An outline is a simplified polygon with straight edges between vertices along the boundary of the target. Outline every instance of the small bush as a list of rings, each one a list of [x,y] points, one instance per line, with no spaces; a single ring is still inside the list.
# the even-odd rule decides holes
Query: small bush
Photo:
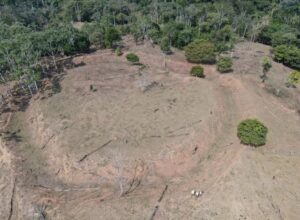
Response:
[[[210,64],[215,63],[216,59],[215,48],[213,44],[209,42],[201,40],[198,40],[194,41],[185,47],[185,54],[188,61],[194,63],[205,63]]]
[[[255,147],[264,145],[266,142],[266,138],[268,131],[267,127],[256,119],[247,119],[243,121],[238,125],[237,134],[242,143],[248,145],[255,146]]]
[[[190,72],[191,75],[194,76],[198,77],[203,78],[205,77],[204,72],[204,70],[202,66],[196,66],[192,67],[192,68]]]
[[[160,47],[163,53],[167,54],[171,54],[172,52],[170,46],[170,41],[168,37],[164,37],[164,39],[163,37],[160,43]]]
[[[264,73],[266,73],[271,69],[272,65],[272,64],[269,58],[265,57],[264,58],[262,62],[263,70]]]
[[[300,72],[298,71],[294,71],[290,73],[288,80],[288,84],[295,88],[296,86],[300,81]]]
[[[129,62],[134,63],[138,63],[139,61],[139,57],[135,54],[133,53],[129,53],[129,55],[128,53],[126,57]]]
[[[228,57],[222,57],[218,60],[217,67],[218,71],[222,73],[230,72],[232,71],[232,67],[233,63],[232,59]]]
[[[120,47],[116,48],[115,52],[117,56],[122,56],[123,54],[123,53]]]

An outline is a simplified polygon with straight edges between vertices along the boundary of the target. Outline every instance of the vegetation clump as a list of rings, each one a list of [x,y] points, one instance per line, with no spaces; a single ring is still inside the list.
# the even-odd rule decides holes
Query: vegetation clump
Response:
[[[126,55],[127,60],[132,63],[138,63],[139,62],[139,58],[136,54],[132,53],[130,53]]]
[[[219,72],[224,73],[231,72],[232,70],[233,61],[232,60],[230,57],[222,57],[218,60],[217,64],[217,68]]]
[[[191,75],[194,76],[201,78],[205,78],[204,71],[203,67],[201,66],[193,66],[190,72]]]
[[[115,52],[117,56],[122,56],[123,54],[123,53],[120,47],[116,48]]]
[[[185,54],[188,61],[194,63],[200,63],[211,64],[215,63],[216,59],[215,48],[213,44],[209,42],[200,40],[195,40],[197,41],[194,41],[185,47]]]
[[[101,48],[110,48],[114,47],[117,42],[121,40],[121,34],[119,30],[109,25],[106,26],[100,23],[93,22],[84,24],[82,31],[82,32],[86,33],[89,37],[90,42],[95,46]]]
[[[163,37],[160,43],[160,47],[163,53],[167,54],[171,54],[172,53],[170,45],[170,41],[169,38],[165,37],[164,39]]]
[[[274,56],[274,60],[282,63],[292,68],[300,70],[300,49],[297,47],[295,46],[282,45],[275,47],[275,49],[273,51]]]
[[[231,49],[238,38],[261,42],[272,46],[275,60],[294,69],[300,70],[300,48],[299,28],[300,22],[299,5],[297,0],[281,1],[261,0],[245,1],[190,1],[184,0],[168,1],[130,0],[117,1],[113,0],[91,0],[87,1],[63,0],[57,1],[45,0],[41,1],[33,0],[5,0],[0,3],[0,72],[6,80],[17,79],[21,76],[26,75],[30,77],[43,69],[40,61],[46,58],[50,58],[54,64],[56,56],[71,55],[88,51],[90,43],[97,48],[115,48],[117,43],[125,35],[132,35],[137,43],[149,39],[153,45],[158,43],[164,53],[169,53],[171,48],[186,49],[187,60],[194,63],[215,63],[215,52],[222,52]],[[44,77],[48,74],[43,73],[40,77]],[[273,18],[268,20],[266,17]]]
[[[256,146],[254,147],[265,145],[266,143],[266,139],[268,131],[268,128],[262,123],[256,119],[247,119],[243,121],[238,125],[237,134],[242,143],[247,145]]]
[[[265,81],[267,78],[267,74],[271,68],[272,66],[272,64],[269,58],[265,57],[262,62],[263,72],[263,74],[261,76],[262,82],[266,82]]]
[[[296,85],[299,84],[300,80],[300,72],[298,71],[294,71],[290,73],[288,79],[287,87],[291,87],[296,88]]]
[[[265,57],[262,62],[263,70],[263,72],[267,72],[271,69],[272,65],[271,60],[266,57]]]

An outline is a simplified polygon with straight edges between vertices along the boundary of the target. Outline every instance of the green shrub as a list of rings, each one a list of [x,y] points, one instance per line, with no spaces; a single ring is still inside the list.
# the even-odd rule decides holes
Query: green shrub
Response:
[[[269,58],[265,57],[264,58],[262,62],[263,70],[264,72],[268,72],[272,66],[272,64]]]
[[[267,127],[256,119],[247,119],[243,121],[238,125],[237,134],[242,143],[247,145],[256,146],[261,146],[265,144],[266,142],[266,138],[268,131]]]
[[[120,47],[116,48],[115,52],[117,56],[122,56],[123,54],[123,53]]]
[[[213,41],[217,50],[218,51],[222,52],[223,51],[228,51],[228,50],[233,48],[234,42],[234,36],[232,28],[230,25],[225,25],[223,28],[213,33]]]
[[[290,73],[289,77],[288,82],[292,87],[296,87],[296,86],[300,81],[300,72],[298,71],[294,71]]]
[[[45,56],[55,54],[60,54],[62,51],[66,55],[72,55],[76,53],[84,52],[88,51],[90,46],[90,42],[87,34],[76,29],[71,26],[67,25],[61,25],[63,26],[52,27],[40,32],[36,32],[31,36],[35,46],[34,47],[36,51],[40,51],[41,55]]]
[[[170,54],[172,52],[170,46],[170,41],[168,37],[164,37],[162,39],[161,38],[160,47],[163,52],[164,53],[166,54]]]
[[[94,45],[103,48],[105,47],[104,41],[104,37],[105,29],[98,23],[87,23],[82,27],[82,31],[88,35],[89,39],[89,41]]]
[[[191,30],[187,29],[185,29],[178,33],[178,34],[175,46],[180,49],[182,49],[192,41],[193,35]]]
[[[194,76],[198,77],[203,78],[205,77],[204,72],[204,70],[202,66],[196,66],[192,67],[192,68],[190,72],[191,75]]]
[[[217,68],[219,72],[224,73],[232,71],[232,67],[233,63],[232,59],[229,57],[222,57],[218,60],[217,64]]]
[[[275,49],[273,51],[274,56],[274,60],[280,62],[289,67],[300,70],[300,49],[295,46],[282,45],[275,47]]]
[[[104,38],[104,43],[106,48],[112,48],[117,41],[121,40],[121,36],[119,32],[116,28],[112,27],[109,27],[105,29]]]
[[[133,53],[129,53],[129,55],[128,53],[126,57],[129,62],[134,63],[138,63],[139,61],[139,57],[135,54]]]
[[[188,61],[194,63],[205,63],[210,64],[215,63],[216,59],[215,48],[213,44],[209,42],[200,40],[195,40],[197,41],[194,41],[185,47],[185,54]]]
[[[267,57],[264,57],[263,62],[262,60],[263,74],[259,77],[261,78],[263,83],[265,82],[265,81],[268,77],[267,78],[267,73],[268,73],[272,66],[271,60]]]
[[[160,39],[161,39],[161,35],[162,35],[161,31],[155,28],[151,28],[153,29],[148,30],[147,35],[148,33],[149,38],[152,39],[153,43],[155,44],[159,43]]]
[[[66,39],[62,46],[64,54],[68,55],[72,55],[76,53],[89,51],[88,50],[90,46],[90,42],[87,35],[81,32],[75,30],[73,33],[70,30],[69,36],[64,36],[65,38],[70,37],[69,39]],[[71,37],[74,40],[70,40]]]

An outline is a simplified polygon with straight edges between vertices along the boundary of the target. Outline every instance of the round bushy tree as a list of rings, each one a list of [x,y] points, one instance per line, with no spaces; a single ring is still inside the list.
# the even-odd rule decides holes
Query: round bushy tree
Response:
[[[198,77],[203,78],[205,77],[204,72],[204,70],[202,66],[193,66],[190,72],[191,75],[194,76]]]
[[[160,47],[163,52],[163,53],[168,54],[172,53],[170,46],[170,41],[168,37],[164,37],[161,39],[160,46]]]
[[[233,63],[231,58],[229,57],[222,57],[218,60],[217,64],[217,68],[219,72],[223,73],[230,72],[232,71],[232,67]]]
[[[215,48],[213,44],[209,42],[201,40],[196,40],[189,44],[185,47],[185,54],[188,61],[194,63],[205,63],[210,64],[215,63],[216,59]]]
[[[139,57],[135,54],[133,53],[129,53],[129,55],[128,53],[126,57],[129,62],[134,63],[138,63],[139,61]]]
[[[243,121],[238,125],[237,134],[242,143],[248,145],[255,146],[255,147],[264,145],[266,142],[266,137],[268,132],[268,128],[262,123],[256,119],[247,119]]]

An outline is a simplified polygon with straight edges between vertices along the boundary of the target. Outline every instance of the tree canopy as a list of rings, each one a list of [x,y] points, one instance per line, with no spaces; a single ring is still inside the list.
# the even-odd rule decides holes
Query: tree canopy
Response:
[[[131,34],[137,42],[149,39],[160,46],[163,52],[168,53],[175,47],[179,49],[187,48],[195,42],[204,41],[210,44],[209,48],[214,48],[214,53],[219,53],[231,49],[236,41],[242,38],[267,44],[272,46],[275,60],[296,69],[300,69],[299,63],[300,51],[300,4],[298,0],[239,0],[233,1],[221,0],[87,0],[3,0],[0,4],[0,68],[1,74],[6,74],[10,76],[18,76],[28,72],[37,72],[40,68],[38,64],[41,57],[63,54],[67,55],[86,51],[91,44],[101,48],[117,47],[122,35]],[[79,21],[85,25],[79,30],[73,27]]]

